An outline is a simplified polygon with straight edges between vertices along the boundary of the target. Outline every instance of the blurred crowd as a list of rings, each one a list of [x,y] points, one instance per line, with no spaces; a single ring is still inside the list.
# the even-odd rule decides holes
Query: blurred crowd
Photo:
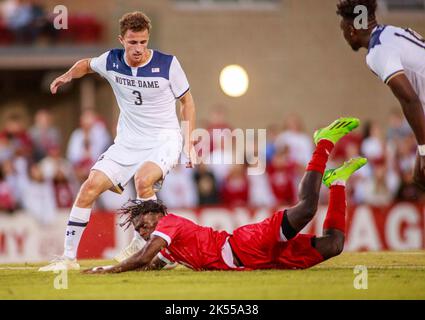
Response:
[[[82,111],[79,127],[74,130],[67,141],[64,140],[53,116],[49,110],[41,109],[36,112],[31,125],[27,126],[21,116],[12,114],[5,118],[0,129],[0,212],[13,212],[22,209],[35,217],[42,223],[50,223],[59,209],[70,208],[81,184],[87,177],[92,166],[113,141],[109,129],[99,115],[93,110]],[[167,175],[159,196],[171,208],[183,208],[224,205],[229,206],[270,207],[293,205],[297,200],[297,188],[314,148],[311,134],[306,133],[300,115],[293,114],[284,118],[281,124],[270,125],[267,129],[266,154],[254,163],[250,161],[240,164],[201,164],[189,170],[181,163]],[[377,206],[386,206],[396,201],[423,201],[423,195],[412,182],[412,172],[416,155],[416,142],[411,130],[399,110],[389,112],[386,127],[372,121],[364,121],[361,128],[343,138],[335,148],[328,167],[338,166],[350,158],[361,155],[369,158],[369,164],[355,174],[347,186],[349,205],[366,204]],[[201,126],[211,133],[215,129],[233,129],[227,121],[224,108],[219,107],[212,110],[209,120]],[[211,160],[232,158],[232,148],[214,140],[209,142]],[[111,192],[96,203],[97,208],[113,210],[118,205],[107,201],[112,197]],[[248,169],[262,161],[267,164],[263,175],[248,175]],[[322,187],[321,202],[327,203],[327,189]],[[131,182],[127,188],[129,197],[136,196]]]
[[[68,10],[65,17],[65,11],[57,10],[55,13],[53,9],[49,11],[42,0],[0,0],[0,45],[4,45],[8,46],[15,45],[53,45],[66,43],[79,44],[93,44],[101,41],[103,27],[96,17],[86,13],[74,12],[68,14]],[[61,28],[54,28],[55,19]]]

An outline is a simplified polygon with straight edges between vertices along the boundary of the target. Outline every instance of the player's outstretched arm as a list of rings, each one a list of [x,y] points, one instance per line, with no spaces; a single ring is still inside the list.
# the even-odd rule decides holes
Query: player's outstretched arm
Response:
[[[189,162],[186,167],[191,168],[196,164],[196,153],[194,147],[195,142],[191,140],[192,133],[195,128],[196,117],[195,106],[194,100],[189,90],[184,96],[180,98],[181,106],[180,112],[182,120],[186,122],[187,124],[183,133],[184,135],[184,146],[183,150],[185,154],[188,158]]]
[[[56,94],[58,88],[63,85],[72,81],[72,79],[80,78],[84,76],[89,73],[93,73],[92,69],[90,67],[90,58],[86,58],[88,59],[83,59],[78,61],[65,73],[57,78],[51,83],[50,88],[52,94]]]
[[[403,112],[415,135],[418,145],[425,145],[425,116],[421,102],[408,79],[404,74],[399,74],[399,75],[390,80],[388,84],[392,91],[399,101],[402,107]]]
[[[422,187],[425,188],[425,116],[421,102],[408,79],[404,74],[400,74],[389,81],[388,85],[389,85],[392,91],[399,101],[402,107],[403,112],[415,135],[418,145],[418,158],[415,165],[414,174],[414,181]]]
[[[156,236],[153,236],[140,251],[129,258],[114,266],[110,268],[97,268],[84,270],[83,273],[88,274],[120,273],[140,269],[142,269],[149,265],[157,254],[167,245],[166,241],[160,237]]]
[[[160,270],[162,270],[167,264],[167,263],[161,260],[158,256],[155,256],[149,264],[142,268],[136,270],[141,271]]]

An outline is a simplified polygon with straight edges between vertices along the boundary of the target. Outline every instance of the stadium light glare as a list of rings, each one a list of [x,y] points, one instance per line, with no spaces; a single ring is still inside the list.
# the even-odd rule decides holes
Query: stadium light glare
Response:
[[[232,97],[239,97],[243,95],[247,92],[249,85],[249,80],[248,75],[244,68],[238,65],[234,64],[235,65],[228,65],[221,71],[219,79],[220,85],[224,93]]]

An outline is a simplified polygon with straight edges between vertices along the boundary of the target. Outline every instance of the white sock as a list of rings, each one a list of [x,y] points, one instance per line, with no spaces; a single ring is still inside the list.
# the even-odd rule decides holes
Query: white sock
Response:
[[[157,200],[157,197],[155,193],[153,196],[146,198],[137,197],[137,200],[145,201],[152,200]],[[134,231],[134,237],[145,242],[145,241],[140,235],[137,231]]]
[[[64,256],[70,259],[75,259],[77,255],[77,252],[81,237],[88,223],[92,208],[79,208],[74,205],[71,210],[69,219],[65,234],[64,249]]]
[[[155,193],[153,196],[147,198],[137,197],[137,200],[145,201],[152,200],[157,200],[157,197]]]
[[[333,185],[331,186],[338,185],[345,186],[346,185],[346,181],[342,180],[336,180],[330,184]]]

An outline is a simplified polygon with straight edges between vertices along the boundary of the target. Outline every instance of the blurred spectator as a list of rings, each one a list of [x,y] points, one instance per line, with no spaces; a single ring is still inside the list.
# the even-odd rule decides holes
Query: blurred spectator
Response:
[[[194,178],[198,193],[198,205],[202,206],[207,205],[218,205],[220,202],[218,189],[217,182],[213,173],[203,162],[197,166],[195,168]]]
[[[221,190],[221,195],[222,203],[227,206],[244,206],[248,205],[249,187],[246,166],[243,164],[233,164],[231,168],[223,183]]]
[[[77,191],[77,186],[73,169],[71,164],[64,158],[61,155],[59,146],[52,145],[47,150],[47,155],[39,164],[44,178],[52,183],[54,188],[57,208],[68,208],[72,206],[73,198]]]
[[[360,182],[355,185],[355,196],[357,203],[363,203],[375,206],[386,206],[391,204],[398,186],[399,180],[397,176],[393,170],[389,170],[384,161],[382,161],[373,165],[373,173],[371,177],[366,177]]]
[[[86,110],[81,114],[80,121],[80,128],[75,129],[70,138],[68,146],[67,155],[68,160],[72,163],[76,170],[76,173],[79,181],[84,181],[88,176],[90,169],[104,151],[110,146],[111,142],[110,135],[105,126],[94,111],[90,110]]]
[[[412,131],[407,121],[403,115],[399,108],[398,108],[391,111],[389,117],[387,130],[387,134],[386,136],[388,141],[392,141],[397,140],[403,138],[412,134]]]
[[[0,166],[0,212],[13,212],[16,208],[16,204],[17,206],[15,199],[13,195],[13,190],[7,182],[5,178],[5,174],[1,165]]]
[[[361,145],[361,153],[371,162],[380,162],[385,158],[386,154],[386,145],[384,136],[380,126],[376,122],[370,121],[366,123],[364,130],[364,136],[363,141]]]
[[[248,177],[249,191],[249,205],[253,207],[274,207],[277,202],[270,184],[270,179],[268,173],[264,172],[263,174],[256,175],[248,174],[247,179]],[[249,167],[259,167],[258,163],[254,163],[249,165]]]
[[[33,159],[37,162],[43,158],[47,155],[47,149],[55,147],[59,147],[61,142],[59,130],[52,125],[52,116],[50,112],[46,109],[42,109],[37,111],[35,115],[34,124],[30,129],[30,134],[33,144]]]
[[[267,131],[266,153],[266,158],[267,164],[271,162],[273,156],[276,151],[276,139],[279,133],[279,128],[276,124],[268,126]]]
[[[47,154],[45,158],[40,161],[40,167],[42,171],[43,175],[46,179],[53,180],[56,175],[59,170],[65,175],[68,180],[73,180],[73,169],[71,163],[66,159],[61,156],[61,152],[59,146],[51,145],[47,150]]]
[[[195,207],[197,204],[197,193],[196,186],[192,178],[192,173],[190,169],[186,169],[184,165],[177,165],[166,177],[166,179],[159,193],[159,197],[170,207],[175,208],[186,208]]]
[[[232,136],[230,131],[224,130],[221,135],[216,135],[213,139],[214,146],[213,150],[210,154],[210,159],[211,163],[208,165],[214,176],[216,180],[218,188],[220,189],[225,179],[228,175],[231,169],[231,165],[236,161],[234,154],[235,150],[233,141],[235,141]],[[227,143],[224,142],[227,141]]]
[[[11,149],[15,155],[30,157],[32,149],[32,145],[30,136],[27,131],[25,127],[23,119],[17,115],[13,115],[5,121],[4,129],[0,133],[0,140],[3,141],[1,145],[7,144]],[[4,143],[5,138],[8,142]]]
[[[6,0],[1,7],[1,16],[8,30],[12,32],[15,42],[19,44],[31,44],[38,40],[45,38],[49,41],[55,39],[56,32],[40,1],[38,0]]]
[[[56,203],[56,208],[71,208],[73,204],[74,198],[74,193],[72,189],[71,184],[65,173],[59,168],[55,173],[52,181],[53,185]]]
[[[279,205],[291,205],[295,203],[296,199],[296,187],[295,183],[297,171],[297,164],[290,156],[289,146],[285,146],[282,148],[278,148],[270,164],[268,165],[267,170],[270,181],[271,188],[276,199]]]
[[[28,0],[16,0],[14,1],[7,1],[9,2],[6,6],[8,11],[7,12],[5,22],[9,30],[13,32],[15,39],[18,43],[31,43],[34,39],[35,34],[35,30],[32,29],[32,25],[35,17],[34,17],[31,5]]]
[[[312,147],[313,147],[311,135],[307,135],[304,131],[302,122],[300,117],[296,114],[291,114],[285,119],[283,132],[279,134],[276,138],[276,148],[280,149],[286,146],[290,147],[289,148],[289,157],[293,160],[298,164],[305,166],[310,159],[311,155],[313,151]]]
[[[359,156],[360,154],[360,149],[362,141],[361,133],[356,132],[351,132],[338,141],[332,153],[330,158],[330,162],[331,166],[337,166],[348,159],[352,157]]]
[[[7,136],[8,135],[1,135],[0,133],[0,163],[7,160],[11,159],[14,155],[14,151],[11,142]]]
[[[23,189],[24,196],[23,199],[23,209],[30,214],[40,223],[44,225],[52,223],[56,215],[55,193],[51,183],[44,178],[41,170],[37,164],[32,164],[29,168],[29,178],[26,182]]]
[[[415,164],[416,152],[416,146],[417,146],[415,138],[413,134],[397,140],[395,156],[396,165],[401,174],[408,172],[412,173]]]
[[[230,129],[231,131],[231,127],[230,125],[226,120],[226,110],[225,106],[221,105],[216,105],[210,109],[208,121],[206,124],[206,130],[207,130],[209,134],[211,139],[210,144],[210,149],[211,151],[215,149],[216,146],[217,148],[217,143],[214,144],[213,139],[214,133],[213,135],[214,129],[217,130]]]

